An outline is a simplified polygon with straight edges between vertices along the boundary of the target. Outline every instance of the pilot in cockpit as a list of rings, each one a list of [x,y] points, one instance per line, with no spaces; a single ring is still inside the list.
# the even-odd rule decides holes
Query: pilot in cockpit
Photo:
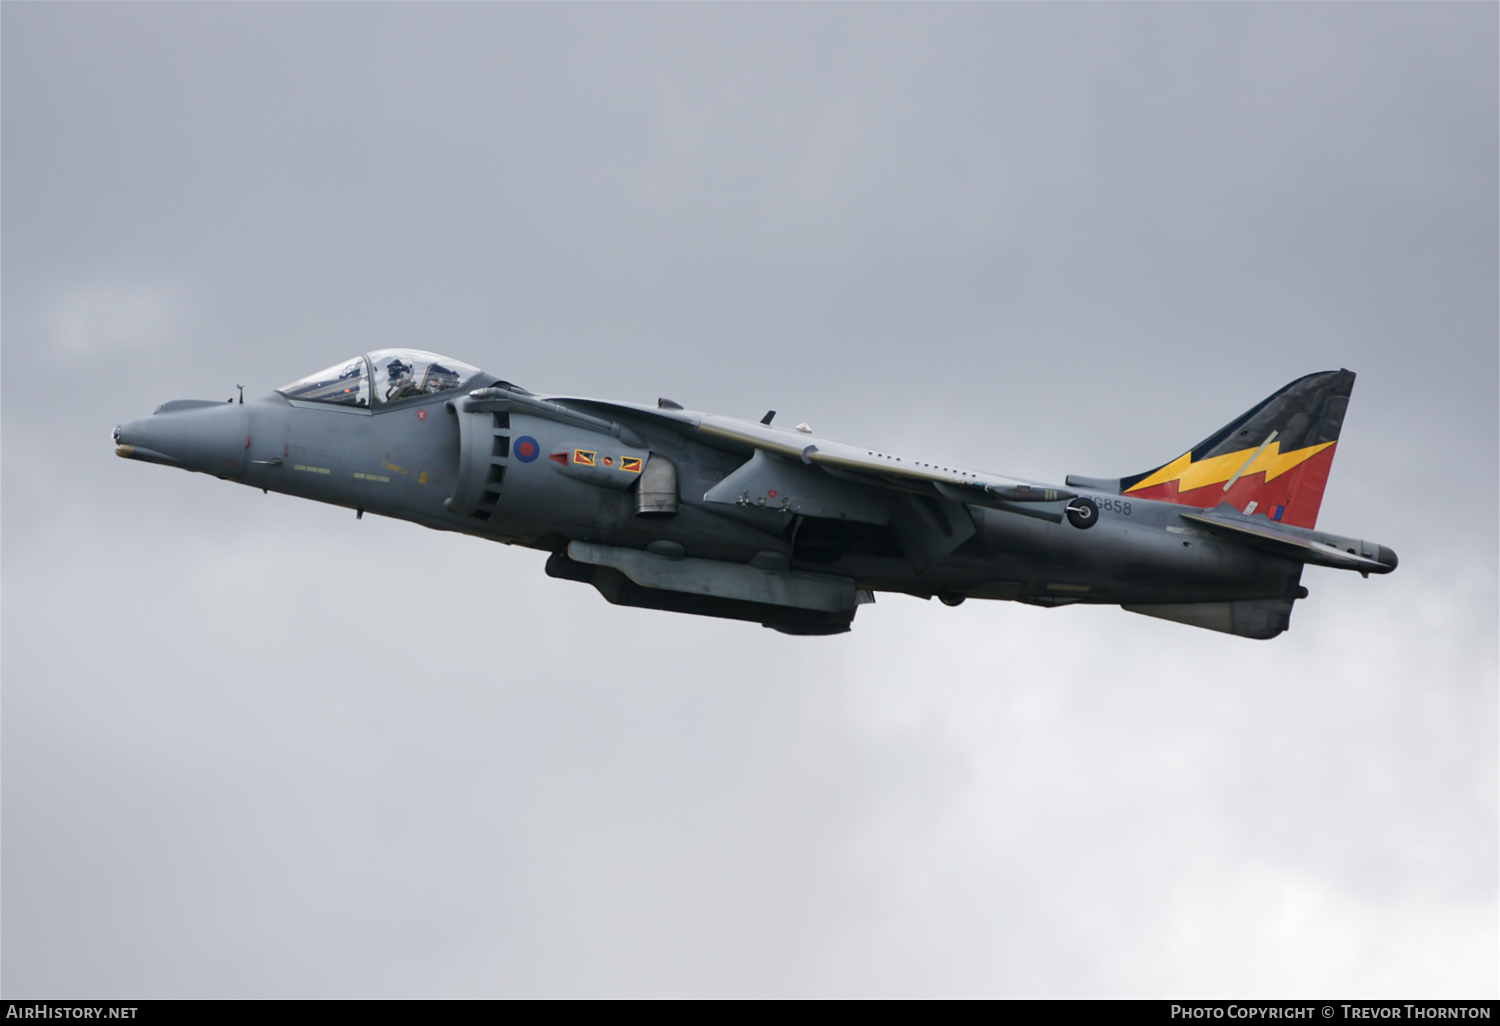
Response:
[[[374,392],[376,406],[410,398],[438,394],[459,388],[463,382],[480,373],[477,368],[453,359],[418,350],[380,350],[342,363],[297,381],[277,391],[292,401],[327,403],[368,409],[370,392]]]
[[[388,384],[384,398],[386,402],[422,394],[422,390],[415,381],[413,364],[404,362],[398,358],[390,360],[386,369]]]

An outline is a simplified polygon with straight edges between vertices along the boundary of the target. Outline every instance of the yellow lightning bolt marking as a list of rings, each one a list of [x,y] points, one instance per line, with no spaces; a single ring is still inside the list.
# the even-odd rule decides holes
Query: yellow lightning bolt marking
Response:
[[[1179,484],[1179,493],[1228,481],[1243,466],[1242,477],[1264,472],[1266,482],[1288,472],[1335,443],[1328,442],[1282,453],[1279,442],[1274,441],[1256,456],[1253,447],[1192,463],[1189,451],[1127,490],[1127,494],[1176,480]]]

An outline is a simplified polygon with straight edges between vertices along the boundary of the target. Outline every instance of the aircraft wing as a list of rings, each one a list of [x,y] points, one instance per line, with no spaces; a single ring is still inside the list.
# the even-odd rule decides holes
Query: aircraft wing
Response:
[[[528,408],[544,416],[574,421],[620,437],[632,434],[628,426],[580,413],[576,407],[589,407],[599,413],[622,413],[670,422],[680,431],[705,435],[828,471],[832,475],[882,488],[929,494],[934,492],[953,501],[1019,512],[1012,503],[1053,503],[1075,499],[1076,492],[948,464],[917,459],[824,438],[811,433],[721,415],[624,402],[575,397],[523,395],[501,387],[490,387],[469,393],[474,401],[500,400]],[[1046,514],[1046,518],[1061,520],[1061,514]]]
[[[916,486],[930,486],[951,500],[981,505],[995,505],[1001,502],[1056,502],[1074,498],[1076,493],[1006,477],[945,464],[929,462],[815,436],[811,434],[705,413],[696,427],[702,432],[821,468],[847,472],[906,489]]]

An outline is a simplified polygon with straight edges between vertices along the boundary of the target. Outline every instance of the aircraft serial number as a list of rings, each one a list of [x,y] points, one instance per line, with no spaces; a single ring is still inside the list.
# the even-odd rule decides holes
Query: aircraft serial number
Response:
[[[1128,516],[1132,515],[1132,503],[1129,501],[1106,497],[1090,496],[1097,505],[1101,511],[1109,511]]]

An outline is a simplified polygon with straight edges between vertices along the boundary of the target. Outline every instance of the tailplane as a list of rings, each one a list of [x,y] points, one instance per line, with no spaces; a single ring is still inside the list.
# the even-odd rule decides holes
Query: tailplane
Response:
[[[1121,478],[1117,485],[1120,494],[1205,508],[1228,503],[1244,515],[1267,515],[1271,520],[1305,528],[1314,528],[1356,374],[1344,369],[1317,373],[1295,380],[1174,460],[1150,471]],[[1105,482],[1069,477],[1069,485],[1097,486]]]

